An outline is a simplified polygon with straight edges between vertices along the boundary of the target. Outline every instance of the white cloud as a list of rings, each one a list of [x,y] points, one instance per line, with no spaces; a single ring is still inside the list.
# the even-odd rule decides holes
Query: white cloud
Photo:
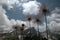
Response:
[[[1,5],[0,7],[0,23],[3,24],[10,24],[8,23],[9,21],[9,20],[7,16],[6,17],[6,12],[2,7]],[[5,23],[5,22],[6,22],[7,23]]]
[[[51,32],[55,32],[60,31],[60,8],[58,8],[54,9],[52,12],[51,10],[51,15],[49,16],[47,16],[47,20],[49,23],[48,22],[48,27]],[[46,25],[44,21],[43,24],[44,25],[39,25],[39,28],[41,32],[46,31]],[[37,31],[37,27],[35,23],[31,25],[35,25],[34,26]]]
[[[50,21],[59,21],[60,19],[60,9],[58,8],[57,8],[51,12],[51,16],[47,16],[49,22]]]
[[[26,26],[26,21],[19,20],[11,19],[10,22],[12,26],[17,24],[21,26],[21,24],[25,24]]]
[[[8,6],[8,10],[9,9],[13,8],[13,5],[16,4],[16,6],[22,6],[22,4],[30,0],[0,0],[0,5],[7,5]]]
[[[19,4],[19,0],[0,0],[0,4],[11,4],[9,5],[14,4],[16,4],[14,3]]]
[[[8,7],[8,9],[13,8],[14,3],[15,4],[19,5],[19,3],[20,5],[19,0],[0,0],[0,5],[7,5]]]
[[[2,31],[4,32],[2,33],[13,31],[13,30],[12,26],[16,24],[20,25],[21,27],[21,24],[26,24],[26,22],[25,21],[17,20],[13,19],[9,20],[7,14],[6,16],[6,12],[0,4],[0,28],[2,28],[1,32]]]
[[[51,12],[51,16],[47,16],[47,18],[49,22],[48,26],[52,32],[55,31],[60,31],[60,8],[57,8]]]
[[[41,5],[42,4],[36,1],[30,1],[26,3],[23,3],[22,8],[23,6],[23,14],[27,15],[31,14],[35,14],[35,15],[39,13],[38,10],[39,12],[39,8]]]
[[[2,7],[0,4],[0,28],[2,28],[2,32],[4,29],[4,31],[8,30],[8,31],[12,28],[10,24],[10,20],[8,18],[6,14],[6,12]]]
[[[49,27],[53,33],[55,31],[57,31],[55,32],[60,31],[60,23],[56,23],[55,21],[52,21],[49,26]]]
[[[58,8],[57,8],[51,12],[51,16],[46,17],[49,19],[47,20],[54,21],[54,20],[59,21],[60,19],[60,9]]]
[[[5,4],[9,3],[8,2],[8,0],[0,0],[0,5]]]
[[[28,0],[19,0],[22,2],[26,2],[30,0]]]

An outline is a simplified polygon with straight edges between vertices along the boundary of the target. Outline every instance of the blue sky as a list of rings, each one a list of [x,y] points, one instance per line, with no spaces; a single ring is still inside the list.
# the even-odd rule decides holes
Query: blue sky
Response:
[[[0,1],[0,17],[1,15],[0,20],[0,27],[1,25],[0,30],[2,27],[2,30],[9,30],[9,32],[12,28],[12,25],[16,24],[16,23],[20,25],[22,23],[24,23],[26,24],[25,16],[28,14],[36,16],[39,16],[39,19],[41,16],[42,22],[44,24],[40,25],[39,24],[40,30],[41,31],[45,31],[46,27],[45,29],[45,25],[44,16],[42,15],[37,14],[40,13],[38,11],[40,6],[43,4],[49,5],[48,6],[50,10],[51,14],[52,15],[47,16],[49,28],[51,31],[56,29],[54,28],[57,28],[57,31],[59,31],[60,25],[60,15],[59,17],[60,13],[60,7],[59,3],[60,5],[60,0],[12,0],[14,1],[10,0],[3,0],[5,1],[1,0]],[[37,26],[35,24],[31,23],[32,26]],[[56,26],[57,26],[58,27],[56,27]],[[36,30],[36,27],[35,28]],[[20,22],[21,22],[21,23],[20,23]]]

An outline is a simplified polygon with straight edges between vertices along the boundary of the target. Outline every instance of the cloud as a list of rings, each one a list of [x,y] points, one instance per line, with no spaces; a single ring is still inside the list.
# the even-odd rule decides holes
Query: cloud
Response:
[[[0,28],[2,28],[1,32],[2,31],[4,31],[8,30],[9,31],[11,29],[10,20],[9,21],[7,14],[6,16],[6,12],[0,4]]]
[[[15,19],[12,19],[10,20],[8,19],[8,16],[6,15],[6,12],[5,9],[4,10],[2,6],[0,6],[0,28],[1,28],[0,30],[4,33],[13,31],[13,27],[11,26],[18,24],[19,25],[21,26],[21,24],[25,24],[26,25],[26,22],[21,20],[15,20]],[[1,29],[2,29],[2,30]]]
[[[26,24],[26,22],[25,21],[17,20],[13,19],[9,20],[7,15],[6,14],[5,8],[4,10],[1,4],[0,6],[0,33],[2,30],[2,33],[4,33],[13,31],[13,27],[12,26],[17,24],[21,26],[21,24]]]
[[[14,7],[13,5],[17,4],[15,5],[18,6],[18,7],[23,5],[22,4],[30,0],[0,0],[0,5],[4,5],[8,6],[8,9],[10,9]]]
[[[59,21],[60,17],[59,14],[60,16],[60,8],[54,8],[56,9],[51,12],[51,16],[47,16],[48,20],[51,21]]]
[[[26,26],[26,21],[19,20],[11,19],[10,22],[12,26],[17,24],[21,26],[21,24],[25,24]]]
[[[56,32],[60,31],[60,23],[55,23],[57,22],[53,21],[48,25],[50,26],[48,26],[51,32]]]
[[[58,8],[55,8],[55,9],[51,11],[51,15],[47,16],[47,20],[48,24],[47,25],[48,25],[48,29],[52,32],[54,32],[52,33],[60,31],[60,8],[56,7]],[[43,22],[43,25],[38,25],[39,27],[39,31],[42,32],[46,31],[46,26],[45,22]],[[37,27],[35,23],[33,24],[32,22],[31,25],[35,25],[34,26],[37,31]]]
[[[30,2],[23,3],[22,8],[23,6],[23,14],[28,15],[34,14],[35,15],[39,13],[38,10],[39,12],[39,8],[41,5],[42,4],[36,1],[28,1]]]
[[[3,22],[8,22],[7,23],[8,25],[9,20],[7,16],[6,17],[6,12],[2,7],[1,5],[0,8],[0,22],[1,20],[0,24],[2,21],[2,24],[7,24]],[[7,20],[8,21],[6,21],[6,20]]]
[[[0,0],[0,4],[3,4],[1,5],[5,4],[9,4],[10,5],[15,4],[19,4],[19,0]]]
[[[50,16],[47,16],[48,22],[49,22],[48,26],[52,32],[56,31],[60,31],[60,15],[59,17],[60,13],[60,8],[54,8],[56,9],[52,11]]]
[[[20,2],[24,2],[23,3],[28,1],[30,0],[20,0]]]
[[[20,2],[19,4],[19,0],[0,0],[0,5],[4,5],[8,6],[8,9],[13,8],[13,5],[16,4],[19,6]]]
[[[19,4],[19,1],[17,0],[0,0],[0,28],[3,30],[1,30],[3,33],[13,31],[13,30],[12,26],[16,24],[20,25],[24,23],[24,24],[28,26],[26,23],[26,22],[29,23],[26,21],[17,20],[13,19],[9,20],[7,14],[6,16],[6,11],[7,10],[3,9],[3,5],[7,5],[9,8],[13,8],[13,4],[16,4],[14,3]],[[36,6],[35,3],[34,5]],[[27,28],[28,28],[28,27],[27,26]]]

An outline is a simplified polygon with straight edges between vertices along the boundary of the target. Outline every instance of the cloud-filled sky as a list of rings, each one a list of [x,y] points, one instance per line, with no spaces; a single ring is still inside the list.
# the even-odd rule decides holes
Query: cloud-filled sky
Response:
[[[25,20],[25,16],[27,16],[27,15],[34,15],[35,16],[39,15],[39,11],[38,11],[40,7],[43,5],[43,3],[46,3],[49,6],[49,9],[50,9],[50,15],[47,16],[47,21],[48,21],[48,27],[51,31],[59,31],[60,30],[60,8],[59,9],[60,5],[59,5],[59,0],[53,0],[53,1],[52,0],[0,0],[0,32],[8,32],[8,31],[12,31],[12,25],[16,24],[21,25],[23,22],[26,26],[29,26],[27,25],[28,22]],[[39,25],[39,29],[40,29],[40,31],[45,31],[46,30],[46,27],[45,27],[45,21],[43,20],[44,19],[44,16],[43,15],[41,17],[43,22],[42,22],[43,24],[42,25]],[[33,22],[31,22],[32,27],[34,27],[37,30],[36,25]],[[28,28],[28,27],[27,27]],[[56,30],[55,30],[56,29]]]

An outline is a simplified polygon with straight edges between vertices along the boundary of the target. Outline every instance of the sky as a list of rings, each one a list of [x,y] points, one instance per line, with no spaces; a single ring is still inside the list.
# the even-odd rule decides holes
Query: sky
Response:
[[[42,22],[42,25],[39,24],[39,26],[38,24],[40,32],[42,32],[46,30],[44,18],[45,17],[41,14],[39,14],[39,10],[41,10],[39,8],[44,4],[48,5],[46,6],[49,7],[50,11],[50,15],[47,15],[47,17],[48,27],[51,32],[58,31],[60,31],[60,7],[59,3],[60,5],[60,0],[0,0],[0,32],[8,32],[13,31],[13,30],[12,26],[16,24],[21,25],[23,23],[27,26],[29,25],[27,25],[28,21],[26,21],[25,17],[28,15],[30,15],[34,17],[35,16],[39,16],[37,17],[41,18]],[[31,27],[34,27],[37,31],[37,27],[35,22],[34,24],[32,19],[31,23]],[[29,28],[29,27],[25,27],[28,28]],[[55,31],[55,29],[56,29],[56,30]]]

